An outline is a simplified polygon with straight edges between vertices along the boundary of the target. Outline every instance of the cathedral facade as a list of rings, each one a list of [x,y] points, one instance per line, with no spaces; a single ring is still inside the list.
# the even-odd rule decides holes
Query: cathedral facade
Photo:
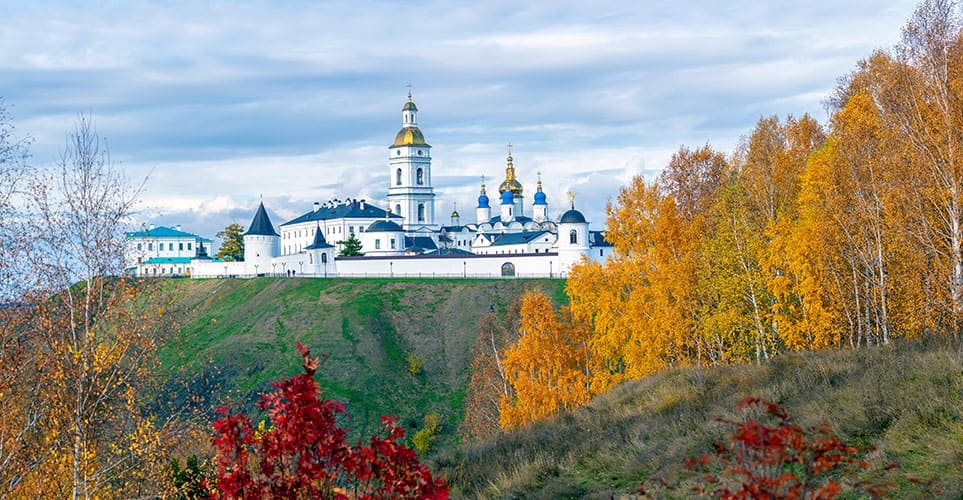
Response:
[[[432,185],[431,148],[417,124],[417,108],[410,94],[402,109],[402,126],[388,150],[388,174],[387,199],[383,207],[364,199],[332,200],[324,203],[316,202],[310,210],[275,227],[261,202],[244,237],[245,253],[243,262],[224,262],[209,258],[201,247],[188,266],[181,262],[181,272],[196,277],[250,276],[267,275],[324,277],[347,276],[461,276],[465,277],[526,276],[564,277],[573,264],[584,258],[602,262],[613,249],[600,231],[590,231],[588,222],[574,204],[574,195],[569,193],[569,208],[556,221],[549,218],[548,201],[539,173],[529,213],[526,208],[524,187],[517,177],[510,147],[506,162],[504,179],[490,199],[483,175],[473,221],[465,221],[455,209],[444,223],[437,218],[436,194]],[[356,247],[360,243],[360,255],[345,255],[345,247]],[[136,267],[130,268],[134,274],[145,274]]]

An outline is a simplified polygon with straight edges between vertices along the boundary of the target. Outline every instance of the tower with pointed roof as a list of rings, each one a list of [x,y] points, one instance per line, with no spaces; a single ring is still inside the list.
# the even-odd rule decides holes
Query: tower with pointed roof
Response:
[[[402,110],[402,127],[396,135],[394,142],[389,148],[389,181],[388,198],[389,206],[393,213],[404,217],[403,227],[407,232],[421,229],[437,229],[435,222],[435,196],[431,181],[431,168],[430,145],[426,143],[424,136],[417,125],[417,107],[413,101],[409,89],[408,98]]]
[[[481,224],[489,222],[491,214],[490,200],[486,193],[485,177],[483,174],[480,190],[480,195],[477,200],[476,217],[476,224]]]
[[[544,222],[547,218],[547,209],[548,207],[546,194],[543,191],[540,171],[538,174],[537,186],[537,190],[534,196],[533,211],[533,219],[539,223]]]
[[[574,202],[575,194],[569,190],[570,209],[563,213],[559,220],[557,238],[558,256],[563,270],[568,270],[576,263],[589,251],[590,244],[589,239],[589,224],[582,213],[574,208]]]
[[[257,210],[247,231],[243,236],[244,244],[244,255],[245,269],[248,274],[264,274],[272,272],[272,259],[280,254],[280,238],[273,225],[264,207],[263,202],[260,202]]]
[[[505,179],[499,187],[499,193],[504,203],[505,198],[504,194],[511,191],[514,207],[513,212],[515,216],[520,216],[524,215],[524,208],[523,187],[516,177],[512,154],[512,146],[510,142],[508,145],[508,155],[506,161],[506,170]]]

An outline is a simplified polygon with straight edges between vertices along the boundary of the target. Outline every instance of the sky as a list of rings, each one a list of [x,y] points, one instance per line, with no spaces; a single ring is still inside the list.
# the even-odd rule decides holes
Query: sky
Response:
[[[44,1],[0,1],[5,20],[0,35],[0,94],[20,135],[32,136],[31,163],[41,167],[55,164],[79,113],[90,113],[115,162],[135,184],[146,179],[135,224],[179,225],[207,238],[234,221],[246,226],[262,198],[276,225],[312,209],[313,202],[357,197],[384,206],[388,180],[387,149],[399,127],[409,82],[419,111],[418,123],[432,149],[432,174],[439,222],[446,223],[453,207],[472,223],[481,175],[488,177],[489,196],[503,179],[508,142],[530,207],[537,173],[541,172],[551,217],[567,209],[567,190],[595,229],[604,228],[605,206],[634,175],[654,179],[679,147],[705,145],[730,153],[762,116],[808,114],[826,123],[825,99],[838,82],[875,49],[894,45],[916,1],[652,1],[410,2]]]

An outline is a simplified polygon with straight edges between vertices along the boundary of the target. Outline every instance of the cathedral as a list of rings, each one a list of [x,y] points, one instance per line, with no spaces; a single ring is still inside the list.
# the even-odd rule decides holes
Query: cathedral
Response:
[[[386,205],[382,207],[365,199],[334,200],[322,203],[316,201],[309,211],[275,227],[261,202],[244,236],[244,262],[223,262],[209,257],[203,243],[211,241],[197,236],[187,248],[197,248],[192,257],[153,255],[143,249],[165,246],[149,231],[128,234],[128,269],[132,274],[151,276],[189,275],[195,277],[215,277],[271,275],[317,277],[354,276],[443,276],[480,277],[513,276],[564,277],[572,265],[584,258],[602,262],[613,250],[600,231],[591,231],[584,215],[575,208],[573,193],[569,193],[568,208],[556,221],[549,217],[547,195],[543,192],[540,172],[537,179],[529,216],[526,212],[525,191],[516,174],[509,144],[504,179],[490,199],[483,175],[473,221],[465,221],[455,209],[445,224],[436,217],[436,194],[432,185],[431,149],[417,123],[418,110],[409,91],[407,102],[402,106],[401,127],[388,149],[388,180]],[[360,252],[345,252],[345,247],[360,245]]]

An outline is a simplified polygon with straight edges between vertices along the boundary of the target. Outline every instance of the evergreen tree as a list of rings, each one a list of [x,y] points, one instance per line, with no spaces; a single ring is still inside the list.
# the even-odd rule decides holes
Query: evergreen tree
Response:
[[[336,241],[337,244],[342,246],[339,256],[351,257],[352,256],[362,256],[365,254],[361,252],[362,246],[361,241],[352,232],[347,240]]]
[[[215,257],[227,261],[244,261],[244,247],[243,236],[245,228],[237,223],[232,223],[215,235],[223,241]]]

